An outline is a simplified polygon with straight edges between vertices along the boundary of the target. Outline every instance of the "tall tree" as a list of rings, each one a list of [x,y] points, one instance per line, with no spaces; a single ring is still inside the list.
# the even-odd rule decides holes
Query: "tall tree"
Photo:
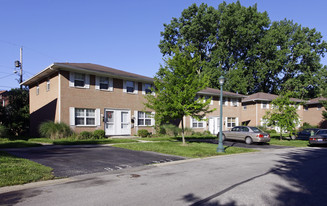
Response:
[[[287,94],[281,95],[272,101],[272,110],[266,112],[265,116],[263,118],[267,125],[268,126],[276,126],[280,128],[280,140],[282,140],[282,135],[283,131],[288,131],[290,135],[294,135],[296,126],[299,124],[299,116],[296,111],[297,106],[298,106],[295,102],[290,99],[290,96],[293,94],[290,92],[285,93]]]
[[[216,9],[205,4],[198,6],[194,4],[183,11],[180,18],[173,18],[170,24],[164,24],[164,30],[161,34],[162,38],[159,47],[164,56],[175,55],[172,49],[176,45],[181,52],[186,47],[191,45],[196,48],[195,52],[201,56],[202,65],[200,70],[201,74],[209,76],[210,82],[210,87],[219,88],[218,77],[224,75],[227,79],[225,88],[230,91],[248,94],[259,92],[263,92],[279,94],[280,91],[292,90],[297,92],[297,96],[301,98],[310,98],[320,96],[322,81],[317,80],[326,78],[327,72],[320,63],[320,58],[324,56],[327,46],[320,33],[315,30],[304,27],[286,19],[281,21],[271,22],[266,12],[258,12],[256,3],[253,7],[244,7],[238,1],[230,4],[223,2]]]
[[[156,121],[156,125],[160,125],[176,119],[181,120],[182,130],[182,136],[183,144],[185,144],[184,131],[184,123],[183,116],[190,116],[200,120],[205,116],[205,114],[214,111],[209,109],[210,100],[204,100],[204,98],[196,99],[197,92],[205,88],[208,84],[208,78],[198,75],[198,72],[201,66],[200,55],[194,54],[194,47],[193,49],[185,47],[181,53],[178,48],[173,50],[174,54],[175,55],[165,60],[165,65],[160,68],[155,77],[154,83],[156,90],[154,95],[146,95],[147,101],[145,105],[149,108],[155,110],[156,114],[155,117]]]

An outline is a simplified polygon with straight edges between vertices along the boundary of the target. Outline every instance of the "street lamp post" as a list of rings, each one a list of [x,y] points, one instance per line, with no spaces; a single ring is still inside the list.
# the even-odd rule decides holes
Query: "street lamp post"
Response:
[[[223,110],[223,85],[225,80],[226,79],[222,76],[219,77],[220,91],[220,120],[219,137],[219,143],[217,148],[217,152],[222,153],[224,153],[225,152],[223,144],[222,135],[222,126]]]

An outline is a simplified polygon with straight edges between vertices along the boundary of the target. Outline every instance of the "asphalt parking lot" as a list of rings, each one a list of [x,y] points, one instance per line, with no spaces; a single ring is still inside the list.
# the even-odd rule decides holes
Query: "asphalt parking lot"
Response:
[[[115,147],[96,145],[86,145],[62,146],[56,145],[54,146],[47,146],[28,148],[22,148],[6,149],[6,151],[16,156],[28,159],[49,167],[53,168],[54,175],[58,177],[67,177],[100,172],[112,171],[139,166],[173,161],[185,159],[186,158],[149,152],[134,151]]]

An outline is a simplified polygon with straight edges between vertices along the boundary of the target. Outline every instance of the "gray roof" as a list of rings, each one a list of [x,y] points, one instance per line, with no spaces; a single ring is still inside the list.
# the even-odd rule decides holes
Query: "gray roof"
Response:
[[[312,104],[320,104],[321,102],[319,101],[327,101],[327,98],[321,97],[317,97],[319,98],[315,98],[310,100],[306,102],[307,105]]]
[[[246,102],[259,101],[272,101],[278,97],[278,95],[261,92],[259,92],[248,96],[242,100],[242,102]],[[289,99],[295,102],[303,102],[303,100],[294,98],[291,98]]]
[[[211,88],[206,88],[206,89],[199,91],[198,94],[208,95],[215,96],[220,96],[220,90]],[[242,98],[246,97],[247,96],[231,92],[223,91],[223,96],[229,97]]]
[[[57,71],[62,70],[72,71],[79,72],[87,73],[97,75],[95,74],[100,74],[109,76],[115,78],[120,78],[139,81],[152,83],[155,79],[148,77],[120,70],[109,67],[99,65],[90,63],[53,63],[53,64],[49,66],[45,69],[40,72],[29,79],[23,82],[22,85],[28,86],[41,80],[41,79],[46,77]]]

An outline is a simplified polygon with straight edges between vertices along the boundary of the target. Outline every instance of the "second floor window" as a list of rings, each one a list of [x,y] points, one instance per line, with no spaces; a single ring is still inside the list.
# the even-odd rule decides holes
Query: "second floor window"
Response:
[[[50,91],[50,80],[48,78],[46,86],[46,91]]]
[[[99,81],[99,85],[100,89],[107,90],[108,90],[109,86],[109,78],[107,77],[100,77]]]
[[[84,87],[85,85],[85,74],[75,73],[74,84],[74,86],[80,87]]]
[[[151,89],[152,85],[150,84],[145,83],[144,86],[145,88],[144,89],[146,94],[151,94],[152,93]]]
[[[133,81],[126,81],[126,89],[127,93],[134,93],[134,90],[135,86]]]

